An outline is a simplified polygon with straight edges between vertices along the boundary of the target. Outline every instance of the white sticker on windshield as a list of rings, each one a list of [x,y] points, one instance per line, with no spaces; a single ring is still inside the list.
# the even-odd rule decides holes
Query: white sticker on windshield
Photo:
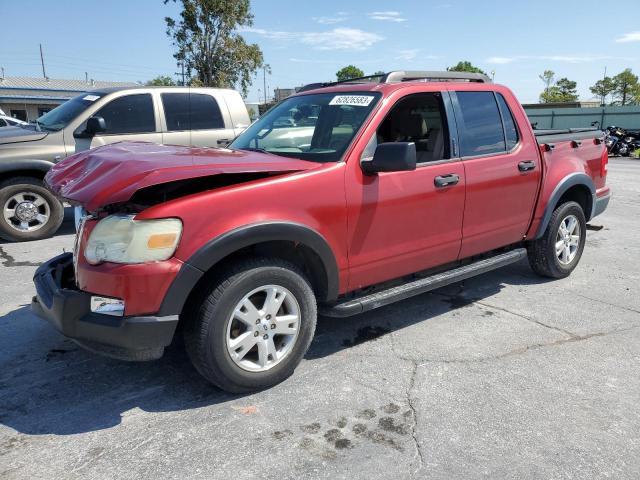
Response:
[[[329,105],[336,105],[359,106],[368,106],[374,98],[373,96],[363,95],[336,95],[329,103]]]
[[[100,98],[99,96],[95,95],[85,95],[87,96],[83,97],[83,100],[91,101],[92,102]]]

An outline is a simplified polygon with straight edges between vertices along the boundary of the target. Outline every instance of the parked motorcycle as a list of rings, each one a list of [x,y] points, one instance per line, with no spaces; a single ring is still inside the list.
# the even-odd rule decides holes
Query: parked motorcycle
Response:
[[[610,155],[630,156],[635,151],[640,148],[640,132],[627,130],[620,127],[610,126],[605,129],[606,135],[605,144]]]

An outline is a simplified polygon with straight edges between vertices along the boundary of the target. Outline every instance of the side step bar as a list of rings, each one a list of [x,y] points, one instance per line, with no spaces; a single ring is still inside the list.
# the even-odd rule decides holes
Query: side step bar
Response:
[[[427,277],[416,280],[411,282],[357,298],[352,298],[337,304],[321,308],[320,313],[325,316],[336,317],[349,317],[430,291],[462,280],[497,269],[516,262],[527,256],[526,248],[518,248],[504,253]]]

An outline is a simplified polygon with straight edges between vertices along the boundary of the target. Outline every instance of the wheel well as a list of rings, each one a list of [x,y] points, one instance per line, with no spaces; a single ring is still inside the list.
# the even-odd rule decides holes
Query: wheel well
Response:
[[[589,220],[591,216],[592,204],[592,195],[589,189],[584,185],[575,185],[567,190],[558,201],[554,207],[554,211],[557,206],[570,201],[574,201],[582,207],[586,219]]]
[[[285,260],[294,264],[306,275],[317,298],[321,301],[327,299],[328,293],[328,279],[326,270],[320,256],[311,248],[301,243],[292,241],[279,240],[277,241],[269,241],[253,244],[235,251],[223,258],[209,269],[199,280],[189,295],[183,307],[183,311],[191,306],[199,304],[198,297],[202,294],[205,287],[215,281],[219,273],[238,260],[249,257],[275,257]]]
[[[0,172],[0,182],[3,182],[12,178],[21,177],[30,177],[38,179],[43,180],[47,172],[45,171],[34,169],[26,169],[22,170],[13,170],[2,172]]]

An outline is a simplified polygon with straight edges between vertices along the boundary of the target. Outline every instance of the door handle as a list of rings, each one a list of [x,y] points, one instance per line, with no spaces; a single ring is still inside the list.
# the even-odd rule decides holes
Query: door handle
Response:
[[[437,176],[434,179],[434,185],[440,188],[457,184],[459,181],[459,175],[455,174],[445,174],[447,175]]]
[[[230,139],[219,139],[218,141],[217,139],[217,144],[220,145],[226,145],[230,143]]]
[[[523,161],[518,164],[518,169],[522,172],[530,171],[531,170],[535,169],[535,165],[536,166],[534,161]]]

